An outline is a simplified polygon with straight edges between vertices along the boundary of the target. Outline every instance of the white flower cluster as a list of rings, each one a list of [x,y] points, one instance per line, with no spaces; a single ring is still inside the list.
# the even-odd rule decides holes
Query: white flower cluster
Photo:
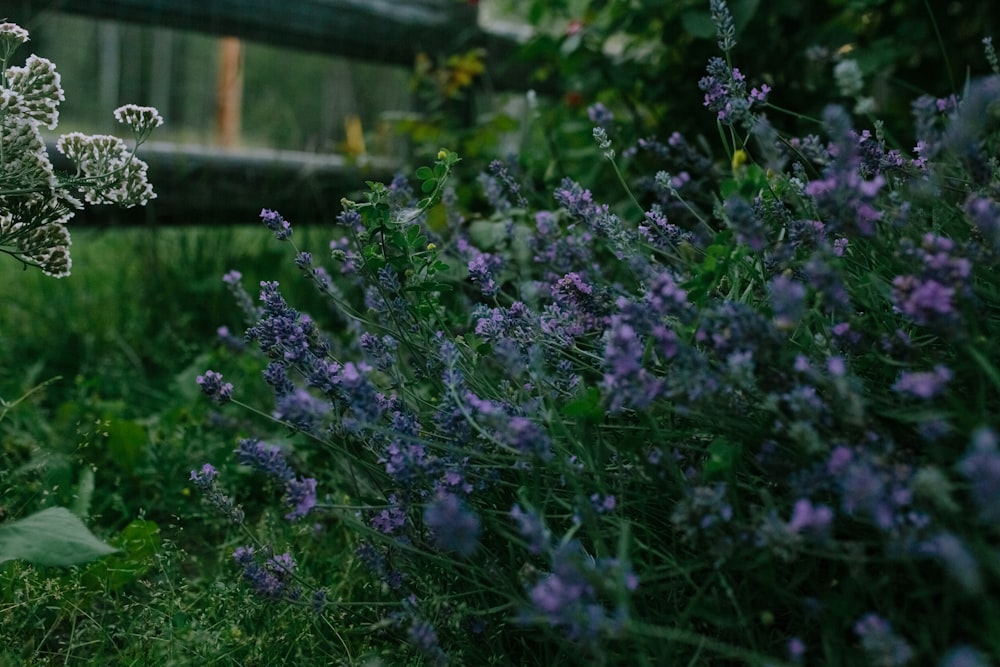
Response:
[[[147,179],[147,164],[134,156],[123,140],[111,135],[87,135],[77,132],[61,135],[55,147],[77,166],[77,187],[88,204],[115,204],[126,207],[145,204],[156,196]]]
[[[144,140],[156,128],[161,126],[164,121],[157,109],[153,107],[128,104],[115,109],[114,116],[117,121],[131,127],[138,141]]]
[[[14,23],[0,23],[0,250],[55,277],[68,276],[71,268],[70,237],[66,224],[84,204],[114,204],[128,207],[145,204],[156,196],[147,178],[147,164],[135,156],[135,150],[163,120],[156,108],[126,105],[115,110],[115,119],[131,127],[136,144],[130,149],[122,139],[108,135],[86,135],[76,132],[60,136],[56,148],[74,163],[77,173],[62,178],[56,174],[48,156],[40,128],[55,129],[58,123],[58,106],[64,99],[60,76],[52,62],[34,55],[29,56],[23,66],[8,66],[11,54],[28,40],[28,32]]]

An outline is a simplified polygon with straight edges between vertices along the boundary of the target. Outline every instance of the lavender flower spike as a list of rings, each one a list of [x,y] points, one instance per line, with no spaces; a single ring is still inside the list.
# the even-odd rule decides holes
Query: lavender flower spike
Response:
[[[262,209],[260,213],[260,217],[265,226],[273,232],[276,239],[281,241],[289,239],[292,234],[291,224],[283,218],[278,212],[267,209]]]
[[[231,400],[233,389],[233,385],[227,382],[223,382],[223,374],[208,369],[204,374],[197,376],[196,381],[204,393],[221,405]]]

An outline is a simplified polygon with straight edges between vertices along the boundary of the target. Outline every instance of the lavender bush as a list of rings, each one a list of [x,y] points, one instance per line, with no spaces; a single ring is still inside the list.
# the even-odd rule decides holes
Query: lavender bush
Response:
[[[631,187],[629,208],[611,210],[581,184],[565,179],[545,210],[531,210],[511,166],[497,163],[480,179],[495,213],[486,221],[468,221],[449,181],[459,156],[442,149],[433,165],[386,185],[373,182],[363,202],[344,201],[339,233],[323,260],[294,246],[292,226],[275,211],[261,211],[263,221],[334,308],[326,328],[285,301],[276,282],[262,282],[256,302],[235,270],[224,278],[248,317],[244,341],[260,351],[273,404],[255,409],[220,371],[206,370],[197,381],[208,397],[270,418],[257,436],[241,433],[234,463],[191,471],[193,483],[237,530],[226,555],[262,604],[301,608],[341,663],[380,657],[410,664],[712,664],[991,665],[1000,657],[1000,617],[992,602],[999,582],[1000,460],[995,405],[1000,396],[996,272],[1000,242],[1000,166],[997,161],[1000,75],[971,82],[959,97],[917,99],[912,106],[919,144],[910,152],[889,147],[877,124],[866,130],[842,107],[827,108],[813,136],[787,137],[772,125],[766,85],[754,84],[729,61],[736,35],[724,2],[712,0],[722,56],[711,61],[700,86],[717,121],[726,161],[715,162],[679,133],[616,151],[614,110],[595,109],[595,158]],[[232,495],[248,470],[275,506]],[[641,152],[660,161],[651,174],[630,174],[631,160]]]

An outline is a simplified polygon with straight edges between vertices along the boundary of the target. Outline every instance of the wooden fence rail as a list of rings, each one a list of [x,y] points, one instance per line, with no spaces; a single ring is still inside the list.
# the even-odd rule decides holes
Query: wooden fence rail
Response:
[[[161,142],[150,142],[140,147],[139,156],[149,164],[148,176],[158,196],[145,206],[125,209],[113,206],[90,207],[74,218],[74,224],[123,226],[160,225],[210,225],[255,224],[261,208],[277,210],[295,224],[331,223],[341,211],[340,198],[357,194],[364,189],[366,180],[389,181],[398,164],[383,158],[368,158],[354,163],[342,155],[256,149],[235,150]],[[50,145],[49,151],[55,168],[68,171],[74,166]]]
[[[478,10],[475,4],[449,0],[17,0],[6,4],[19,8],[22,16],[51,11],[244,39],[292,49],[343,56],[356,60],[411,67],[418,53],[436,54],[453,53],[476,46],[487,50],[491,84],[500,89],[523,89],[525,69],[511,57],[518,45],[512,39],[482,30],[477,23]]]

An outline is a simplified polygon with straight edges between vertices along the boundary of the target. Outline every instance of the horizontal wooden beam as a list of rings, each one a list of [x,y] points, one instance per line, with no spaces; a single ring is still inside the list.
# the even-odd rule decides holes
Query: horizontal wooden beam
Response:
[[[473,3],[461,3],[453,0],[55,0],[19,0],[15,3],[28,15],[44,11],[53,11],[223,36],[231,36],[281,47],[348,57],[352,59],[411,67],[417,54],[422,52],[432,55],[451,53],[474,47],[484,47],[490,55],[492,84],[502,88],[524,88],[524,71],[507,73],[509,61],[517,46],[514,40],[482,31],[477,24],[478,10]]]
[[[73,218],[72,225],[213,225],[256,224],[261,208],[275,209],[294,224],[332,223],[341,211],[341,198],[365,191],[365,180],[388,182],[399,165],[391,161],[375,158],[354,162],[342,156],[259,149],[221,149],[195,145],[150,142],[140,147],[139,156],[149,164],[148,176],[158,196],[145,206],[123,209],[112,206],[89,207]],[[56,169],[69,171],[73,166],[50,146],[50,156]]]

